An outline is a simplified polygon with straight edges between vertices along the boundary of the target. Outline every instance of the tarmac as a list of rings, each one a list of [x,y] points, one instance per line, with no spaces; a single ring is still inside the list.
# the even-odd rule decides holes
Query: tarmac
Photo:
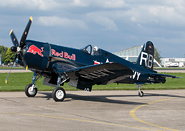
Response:
[[[67,98],[62,102],[56,102],[52,99],[51,92],[45,92],[41,91],[33,98],[29,98],[25,96],[24,92],[0,92],[0,130],[3,131],[24,131],[22,130],[31,131],[35,130],[44,131],[51,131],[49,130],[58,131],[75,131],[93,131],[97,130],[106,131],[110,131],[114,130],[119,131],[150,131],[148,130],[157,131],[172,131],[185,130],[185,90],[144,90],[145,96],[140,98],[137,94],[137,91],[94,91],[90,92],[82,91],[67,91]]]

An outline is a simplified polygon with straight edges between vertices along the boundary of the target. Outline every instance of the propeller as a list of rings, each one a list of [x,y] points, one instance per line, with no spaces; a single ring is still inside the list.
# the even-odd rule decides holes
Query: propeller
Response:
[[[33,18],[31,16],[26,27],[24,31],[20,42],[20,46],[21,48],[25,46],[25,41],[27,37],[31,24],[33,20]]]
[[[33,19],[31,16],[26,27],[22,35],[20,42],[20,45],[12,29],[10,32],[10,34],[9,34],[12,41],[13,45],[11,48],[12,53],[13,52],[16,52],[15,59],[14,57],[13,66],[14,64],[14,63],[16,59],[17,58],[23,62],[22,65],[23,63],[23,65],[26,69],[27,71],[28,67],[24,61],[23,56],[24,56],[23,49],[25,47],[26,43],[25,43],[30,27],[33,20]],[[5,81],[6,84],[8,81],[9,76],[12,69],[12,65],[8,75],[6,80]]]

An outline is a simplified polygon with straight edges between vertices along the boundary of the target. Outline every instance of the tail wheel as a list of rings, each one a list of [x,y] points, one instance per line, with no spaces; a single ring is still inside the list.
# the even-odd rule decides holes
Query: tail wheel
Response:
[[[35,85],[31,84],[28,84],[25,88],[25,92],[26,96],[30,97],[34,97],[37,93],[37,87],[36,89]]]
[[[57,102],[59,101],[63,101],[65,99],[66,95],[66,94],[64,89],[60,87],[58,87],[53,90],[52,95],[53,99]]]
[[[138,94],[141,98],[142,97],[144,96],[144,92],[143,91],[139,91]]]

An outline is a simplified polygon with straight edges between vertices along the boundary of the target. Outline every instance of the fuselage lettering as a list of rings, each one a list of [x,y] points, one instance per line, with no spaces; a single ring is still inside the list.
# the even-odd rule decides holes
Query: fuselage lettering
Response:
[[[56,50],[52,49],[52,56],[55,56],[67,59],[72,60],[76,61],[74,60],[76,60],[76,55],[74,54],[70,55],[66,52],[60,51],[62,52],[57,52]]]
[[[142,52],[141,54],[140,65],[142,65],[142,62],[145,61],[145,66],[149,68],[152,68],[153,64],[153,55],[149,54],[145,52]],[[147,62],[147,60],[148,60],[148,61]]]
[[[139,80],[141,73],[137,72],[138,71],[133,71],[133,74],[132,79],[135,79],[136,77],[136,80]]]

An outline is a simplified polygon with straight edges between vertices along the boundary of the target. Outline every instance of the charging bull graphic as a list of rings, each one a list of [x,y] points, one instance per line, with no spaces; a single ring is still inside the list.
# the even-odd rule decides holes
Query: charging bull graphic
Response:
[[[29,52],[35,55],[36,53],[42,57],[43,57],[42,51],[43,53],[43,47],[40,48],[42,49],[40,49],[34,45],[31,45],[28,50],[27,52]]]

